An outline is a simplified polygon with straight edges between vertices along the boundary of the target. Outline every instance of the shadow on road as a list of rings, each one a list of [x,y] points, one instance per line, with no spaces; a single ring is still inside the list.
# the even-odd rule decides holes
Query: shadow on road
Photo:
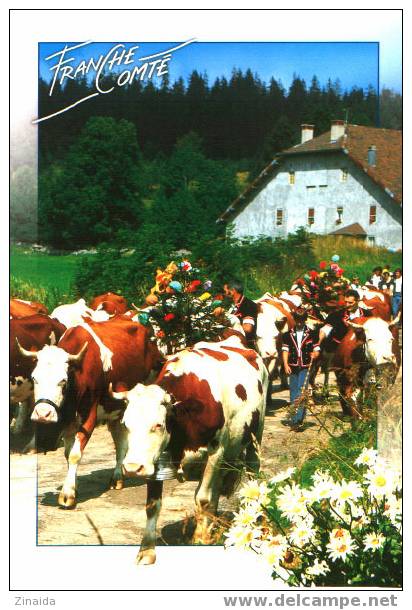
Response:
[[[110,483],[113,473],[113,469],[101,469],[103,470],[94,471],[86,475],[81,475],[78,477],[77,498],[77,503],[80,504],[83,502],[100,497],[105,493],[110,490]],[[40,505],[58,507],[58,496],[61,485],[56,492],[45,492],[41,497]],[[145,481],[140,481],[137,479],[124,479],[124,489],[131,487],[138,487],[145,485]]]

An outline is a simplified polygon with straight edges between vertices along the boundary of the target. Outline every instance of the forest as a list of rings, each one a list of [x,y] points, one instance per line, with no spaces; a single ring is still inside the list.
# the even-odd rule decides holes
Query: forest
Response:
[[[315,75],[308,84],[296,74],[288,90],[274,78],[267,84],[250,71],[233,70],[231,79],[219,78],[210,86],[207,76],[194,71],[185,83],[181,78],[172,84],[165,77],[160,86],[135,82],[130,86],[115,89],[110,95],[101,95],[38,125],[38,175],[23,163],[12,165],[11,196],[11,241],[33,242],[37,240],[58,252],[97,247],[99,251],[92,264],[84,263],[81,276],[89,281],[103,263],[114,262],[127,247],[134,250],[134,265],[153,265],[167,260],[172,252],[182,248],[208,257],[211,266],[216,252],[222,253],[225,225],[215,223],[219,215],[278,152],[300,141],[300,125],[305,122],[315,124],[315,136],[329,129],[331,120],[342,118],[350,123],[401,129],[402,97],[397,93],[384,88],[379,98],[371,85],[366,91],[357,87],[343,91],[338,80],[321,85]],[[88,94],[90,90],[87,80],[68,81],[63,89],[56,88],[53,96],[48,96],[48,83],[39,80],[39,116],[46,116]],[[235,259],[237,245],[228,240],[218,265]],[[128,266],[119,259],[119,268]]]

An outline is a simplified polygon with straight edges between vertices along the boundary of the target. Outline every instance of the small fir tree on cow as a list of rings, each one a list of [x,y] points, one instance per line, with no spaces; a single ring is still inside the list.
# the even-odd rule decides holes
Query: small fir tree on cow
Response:
[[[202,340],[209,341],[218,339],[227,322],[223,316],[216,315],[216,309],[222,306],[222,297],[214,298],[211,293],[212,282],[204,278],[200,269],[192,267],[190,261],[184,260],[177,265],[173,262],[168,265],[165,270],[157,269],[156,282],[150,293],[146,298],[146,306],[139,314],[139,321],[144,324],[152,324],[155,329],[157,339],[163,344],[169,354]]]

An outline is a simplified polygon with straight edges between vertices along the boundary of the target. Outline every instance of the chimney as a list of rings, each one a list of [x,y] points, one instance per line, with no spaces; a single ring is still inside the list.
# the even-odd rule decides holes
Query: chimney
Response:
[[[331,134],[330,138],[332,142],[337,140],[345,134],[345,124],[344,120],[334,120],[331,124]]]
[[[376,147],[375,145],[371,145],[368,149],[368,165],[373,167],[376,166]]]
[[[314,129],[314,125],[305,124],[301,124],[301,144],[302,144],[312,139],[313,139]]]

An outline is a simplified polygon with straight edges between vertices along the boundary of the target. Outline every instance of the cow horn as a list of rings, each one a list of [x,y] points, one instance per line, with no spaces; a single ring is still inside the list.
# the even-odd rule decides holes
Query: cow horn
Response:
[[[73,364],[80,364],[84,356],[88,346],[87,340],[81,349],[78,354],[69,354],[68,361],[68,363]]]
[[[398,312],[397,316],[389,323],[389,327],[395,326],[400,320],[401,316],[401,312]]]
[[[125,400],[127,397],[127,390],[119,392],[114,392],[113,389],[113,385],[111,381],[108,388],[108,393],[110,397],[116,400]]]
[[[31,351],[27,350],[21,346],[17,337],[16,336],[16,341],[18,348],[20,352],[23,356],[37,359],[37,351]]]
[[[362,324],[358,324],[350,321],[348,321],[348,325],[354,329],[363,329],[363,325]]]

